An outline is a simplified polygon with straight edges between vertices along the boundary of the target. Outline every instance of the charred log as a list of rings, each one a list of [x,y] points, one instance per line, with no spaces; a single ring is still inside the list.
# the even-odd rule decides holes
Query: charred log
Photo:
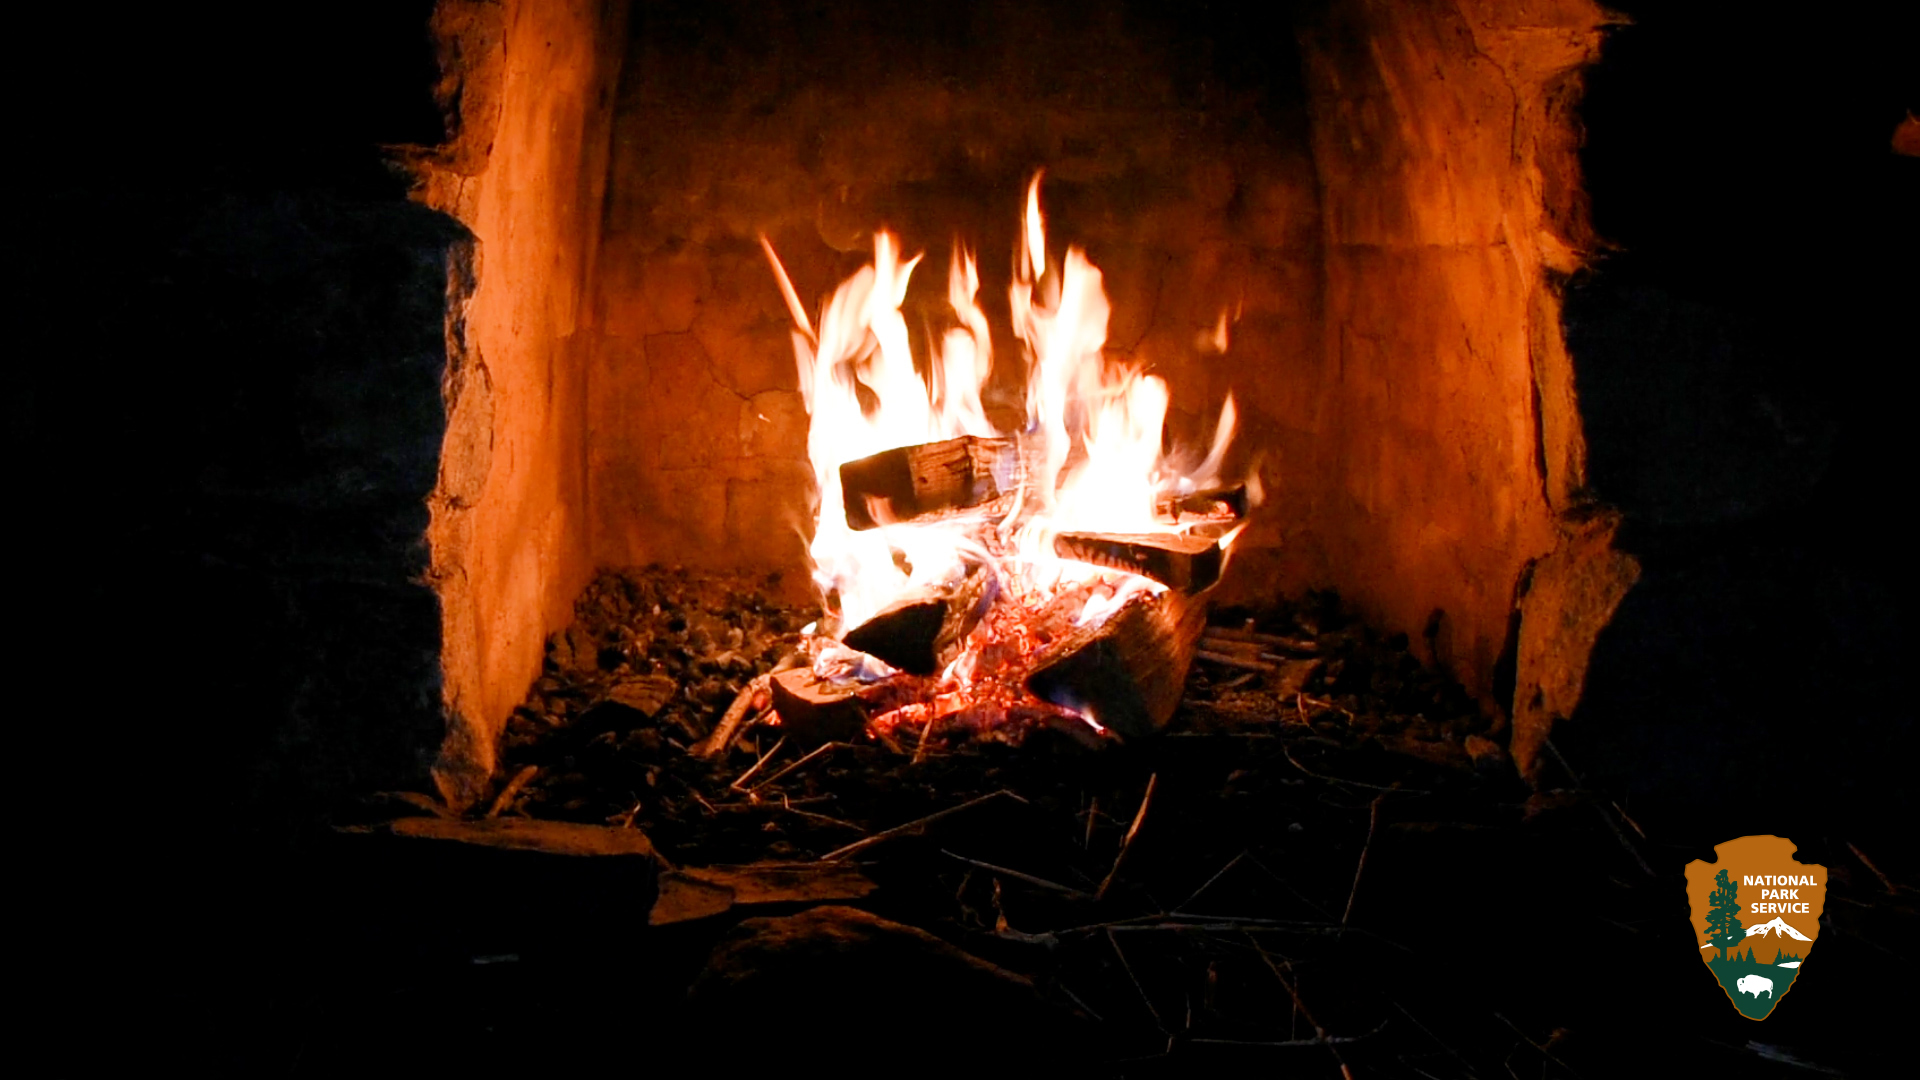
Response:
[[[1058,642],[1026,680],[1027,689],[1041,699],[1080,712],[1123,737],[1137,737],[1158,731],[1168,723],[1182,697],[1186,674],[1205,623],[1205,603],[1172,589],[1156,597],[1144,597],[1128,604],[1102,624],[1081,629]]]
[[[912,591],[845,635],[843,643],[875,657],[900,670],[921,675],[937,674],[956,655],[991,601],[991,574],[977,570],[958,584],[927,586]]]
[[[948,511],[980,506],[1011,492],[1019,454],[1013,440],[964,437],[892,449],[840,465],[846,519],[851,529],[865,530],[893,522],[909,521]]]
[[[1236,521],[1246,516],[1249,508],[1248,488],[1243,484],[1228,488],[1202,490],[1183,496],[1170,495],[1156,501],[1155,514],[1157,518],[1176,524],[1195,522]]]

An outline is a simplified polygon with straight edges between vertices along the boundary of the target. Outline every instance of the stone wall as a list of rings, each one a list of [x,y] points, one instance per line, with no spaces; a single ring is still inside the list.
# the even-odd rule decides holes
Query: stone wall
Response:
[[[456,216],[472,230],[474,241],[448,282],[455,303],[447,324],[448,371],[443,390],[449,418],[438,485],[431,499],[431,577],[441,600],[447,744],[435,774],[443,794],[456,806],[471,801],[489,780],[497,732],[538,671],[546,634],[568,621],[573,598],[590,577],[585,468],[587,293],[597,251],[611,107],[624,36],[625,3],[620,0],[569,0],[563,3],[445,0],[434,13],[444,75],[438,92],[451,129],[446,144],[412,155],[421,201]]]
[[[1525,766],[1550,720],[1577,700],[1587,650],[1633,575],[1631,564],[1609,554],[1610,516],[1584,497],[1585,448],[1560,321],[1559,287],[1592,250],[1575,156],[1580,69],[1597,57],[1603,12],[1586,0],[1539,3],[1463,0],[1392,4],[1355,0],[1326,7],[1302,26],[1325,235],[1328,329],[1310,421],[1316,489],[1311,556],[1373,622],[1410,633],[1493,709],[1517,713],[1515,749]]]
[[[1297,63],[1286,38],[1236,43],[1224,15],[1119,13],[1108,6],[992,3],[925,13],[858,4],[815,15],[759,11],[759,5],[652,5],[636,16],[618,110],[589,392],[592,549],[598,562],[776,566],[805,586],[804,534],[811,522],[805,415],[789,343],[790,319],[756,237],[768,236],[810,306],[872,256],[872,229],[885,223],[926,258],[905,304],[911,328],[942,301],[951,242],[958,235],[979,255],[981,299],[1000,349],[985,400],[1004,425],[1018,422],[1022,373],[1009,323],[1007,292],[1026,185],[1036,169],[1046,169],[1042,197],[1053,245],[1080,244],[1103,270],[1113,305],[1108,354],[1166,376],[1173,388],[1172,431],[1187,440],[1205,440],[1226,393],[1233,391],[1249,429],[1242,460],[1262,455],[1278,495],[1245,547],[1278,543],[1293,463],[1278,455],[1313,389],[1300,380],[1317,352],[1320,279],[1318,212]],[[1233,321],[1225,356],[1197,344],[1225,311]]]

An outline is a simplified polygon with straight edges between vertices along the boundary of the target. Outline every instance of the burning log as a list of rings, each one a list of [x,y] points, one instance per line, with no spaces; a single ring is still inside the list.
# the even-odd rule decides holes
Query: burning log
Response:
[[[1055,536],[1054,551],[1061,556],[1139,574],[1188,595],[1203,591],[1218,582],[1223,562],[1223,553],[1216,539],[1176,534],[1127,534],[1068,532]]]
[[[840,472],[847,525],[858,532],[893,522],[909,521],[946,511],[977,507],[1011,492],[1019,455],[1014,440],[964,437],[892,449],[840,465]]]
[[[853,739],[864,730],[867,719],[867,704],[858,697],[859,686],[840,687],[817,678],[811,669],[802,667],[773,674],[770,685],[773,708],[780,718],[782,732],[808,743]]]
[[[936,674],[952,660],[979,621],[992,597],[992,575],[977,569],[958,584],[929,586],[913,590],[846,634],[842,643],[875,657],[899,670],[922,675]]]
[[[1186,674],[1205,623],[1205,604],[1178,591],[1170,590],[1158,596],[1133,600],[1103,623],[1078,630],[1057,643],[1026,679],[1026,688],[1040,699],[1081,712],[1125,738],[1153,734],[1169,721],[1183,694]]]
[[[1230,488],[1202,490],[1183,496],[1170,495],[1155,502],[1155,517],[1176,524],[1188,521],[1236,521],[1246,516],[1249,508],[1248,490],[1244,484]]]

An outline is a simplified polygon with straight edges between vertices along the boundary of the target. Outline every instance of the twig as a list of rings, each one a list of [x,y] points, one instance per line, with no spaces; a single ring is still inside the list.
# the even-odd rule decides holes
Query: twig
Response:
[[[512,805],[513,801],[524,788],[539,772],[538,766],[528,765],[518,771],[502,789],[493,801],[485,816],[490,819],[498,817],[502,812]]]
[[[1173,914],[1182,914],[1184,909],[1188,906],[1229,871],[1243,860],[1249,854],[1249,850],[1243,850],[1218,871],[1209,878],[1184,901],[1175,907]]]
[[[1037,934],[1031,934],[1020,931],[1012,926],[1005,912],[1003,902],[1003,886],[999,877],[995,876],[992,881],[992,903],[995,914],[994,932],[997,937],[1022,943],[1043,945],[1049,949],[1057,948],[1059,941],[1052,933],[1044,932]]]
[[[1359,1036],[1335,1036],[1277,1041],[1239,1040],[1212,1038],[1191,1038],[1184,1041],[1194,1044],[1258,1047],[1303,1047],[1355,1043],[1379,1034],[1386,1025],[1386,1020],[1371,1031]]]
[[[1643,839],[1647,839],[1647,835],[1644,829],[1632,818],[1627,814],[1617,801],[1609,800],[1614,809],[1628,826]]]
[[[831,742],[823,744],[800,759],[784,767],[772,775],[756,784],[751,790],[756,791],[777,781],[810,762],[815,758],[842,744]]]
[[[1111,946],[1160,1031],[1170,1036],[1163,1019],[1134,972],[1111,929],[1109,929],[1107,936]]]
[[[1607,811],[1597,798],[1592,801],[1592,805],[1621,845],[1648,877],[1658,876],[1626,833]],[[1549,739],[1542,742],[1544,746],[1574,784],[1577,790],[1586,790],[1583,778],[1578,774],[1553,742]],[[1644,831],[1627,819],[1636,831],[1645,837]],[[1627,818],[1623,810],[1620,817]]]
[[[1431,794],[1424,790],[1403,788],[1397,783],[1390,786],[1383,786],[1345,779],[1313,772],[1297,761],[1286,748],[1282,747],[1283,756],[1298,770],[1309,777],[1331,783],[1336,783],[1379,792],[1402,791],[1409,794]]]
[[[1079,996],[1075,994],[1064,984],[1056,983],[1055,987],[1076,1006],[1093,1018],[1097,1023],[1105,1024],[1104,1017],[1087,1005]]]
[[[1624,831],[1599,801],[1593,801],[1592,805],[1605,822],[1620,844],[1630,855],[1648,877],[1658,877],[1656,873]]]
[[[1247,938],[1268,968],[1276,977],[1288,994],[1299,1013],[1313,1027],[1319,1043],[1325,1045],[1336,1061],[1345,1080],[1353,1080],[1353,1073],[1324,1028],[1309,1011],[1294,985],[1286,977],[1267,951],[1249,934]]]
[[[1095,825],[1095,819],[1098,812],[1098,798],[1096,794],[1091,800],[1088,807],[1086,828],[1083,843],[1083,850],[1090,850],[1092,837]]]
[[[865,831],[863,827],[857,824],[829,816],[798,809],[792,806],[783,795],[780,807],[783,811],[811,820],[830,825],[853,829],[857,831]]]
[[[1150,775],[1142,800],[1129,828],[1123,839],[1115,860],[1109,872],[1099,885],[1094,895],[1096,901],[1103,898],[1119,872],[1120,868],[1144,822],[1157,781],[1157,772]]]
[[[734,740],[758,696],[770,690],[771,674],[754,677],[741,690],[720,720],[706,738],[695,745],[691,751],[693,757],[707,759],[723,754]],[[791,654],[779,663],[787,664]]]
[[[747,794],[748,789],[740,786],[761,768],[783,747],[786,738],[783,734],[750,768],[728,786],[733,790]]]
[[[911,763],[917,765],[921,763],[925,757],[931,732],[937,716],[930,715],[921,732]]]
[[[1330,923],[1228,916],[1203,916],[1165,912],[1077,926],[1056,931],[1060,935],[1110,930],[1129,931],[1135,930],[1178,931],[1205,930],[1247,932],[1267,932],[1301,934],[1334,934],[1356,933],[1378,938],[1377,934],[1359,928],[1345,927]]]
[[[1304,895],[1285,878],[1276,873],[1257,856],[1248,853],[1248,861],[1271,880],[1285,888],[1307,907],[1324,915],[1331,921],[1331,914],[1316,901]]]
[[[961,862],[994,874],[1005,876],[1076,898],[1084,899],[1087,895],[1083,891],[1016,870],[961,856],[947,849],[942,849],[942,854]]]
[[[890,752],[897,756],[907,756],[906,751],[892,735],[885,731],[876,728],[871,730],[870,734]]]
[[[1316,934],[1365,933],[1357,928],[1303,924],[1292,926],[1277,925],[1278,920],[1269,922],[1260,920],[1216,917],[1205,921],[1189,915],[1188,921],[1170,921],[1155,923],[1113,925],[1107,929],[1119,932],[1153,931],[1164,932],[1186,931],[1231,932],[1281,932],[1301,934]],[[1075,930],[1061,930],[1060,934],[1071,933]]]
[[[1368,835],[1358,859],[1348,901],[1340,921],[1342,926],[1347,925],[1357,896],[1358,886],[1370,851],[1371,843],[1377,829],[1378,815],[1381,803],[1389,792],[1384,792],[1374,798],[1370,806]]]
[[[1576,788],[1585,788],[1584,781],[1550,739],[1545,739],[1543,744],[1563,770],[1573,781]]]
[[[1397,1000],[1389,999],[1390,1003],[1417,1028],[1424,1033],[1451,1056],[1460,1063],[1469,1076],[1477,1076],[1471,1066],[1461,1054],[1451,1046],[1444,1042],[1400,1004]]]
[[[1256,660],[1246,660],[1229,654],[1206,650],[1197,650],[1194,654],[1195,659],[1235,668],[1257,672],[1270,673],[1276,670],[1272,665]]]
[[[1884,873],[1855,845],[1849,841],[1846,845],[1859,862],[1872,872],[1881,882],[1885,891],[1890,895],[1896,895],[1899,889],[1892,880]]]
[[[838,860],[868,847],[912,832],[944,818],[971,808],[1001,796],[1011,797],[1023,803],[1027,801],[1010,790],[1003,788],[958,805],[872,835],[822,856],[818,861],[825,862]]]
[[[1545,1044],[1536,1042],[1510,1020],[1496,1011],[1493,1015],[1517,1034],[1530,1046],[1550,1061],[1564,1069],[1573,1076],[1578,1077],[1579,1073],[1549,1050]]]
[[[622,828],[631,828],[634,819],[643,805],[643,801],[637,799],[632,806],[625,812],[607,817],[606,822]]]
[[[1350,722],[1356,718],[1354,713],[1343,706],[1331,701],[1325,701],[1301,694],[1301,700],[1316,707],[1330,711],[1336,711],[1346,716]]]

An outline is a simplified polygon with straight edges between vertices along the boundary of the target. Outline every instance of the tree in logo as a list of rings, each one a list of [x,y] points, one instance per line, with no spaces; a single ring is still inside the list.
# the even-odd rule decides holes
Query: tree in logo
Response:
[[[1737,894],[1738,888],[1726,869],[1721,869],[1715,877],[1716,887],[1709,897],[1709,911],[1706,923],[1709,943],[1718,946],[1721,952],[1720,959],[1725,962],[1727,948],[1737,945],[1744,939],[1744,929],[1739,917],[1741,909]]]

